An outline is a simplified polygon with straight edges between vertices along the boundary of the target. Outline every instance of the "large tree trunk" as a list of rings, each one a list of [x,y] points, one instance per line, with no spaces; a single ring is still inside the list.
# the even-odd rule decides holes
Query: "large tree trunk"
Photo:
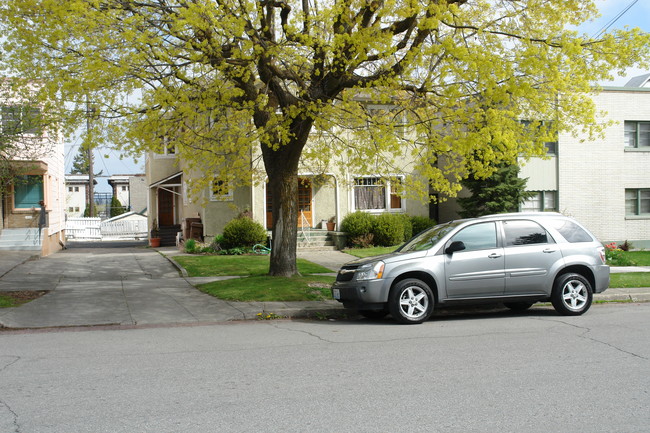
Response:
[[[298,273],[296,261],[298,214],[298,170],[301,155],[313,123],[311,119],[295,120],[292,126],[293,138],[288,143],[276,150],[262,145],[262,152],[273,206],[272,211],[273,224],[272,231],[272,249],[271,253],[269,275],[274,276],[292,276]]]
[[[273,170],[268,172],[269,178],[268,186],[270,189],[273,206],[272,212],[273,222],[272,237],[273,241],[270,262],[269,274],[273,276],[291,276],[297,274],[296,256],[297,238],[297,195],[298,187],[297,170],[288,170],[284,172],[280,170]]]

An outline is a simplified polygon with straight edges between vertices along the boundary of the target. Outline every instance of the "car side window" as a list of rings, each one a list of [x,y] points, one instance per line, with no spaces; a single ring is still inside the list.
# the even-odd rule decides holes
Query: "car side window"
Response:
[[[513,220],[509,221],[503,221],[505,236],[505,246],[514,246],[549,243],[549,237],[545,229],[535,222],[527,220]]]
[[[551,224],[567,241],[571,243],[588,242],[592,242],[593,240],[591,236],[583,229],[577,224],[569,220],[564,220],[559,219],[551,221]]]
[[[494,222],[475,224],[463,229],[455,235],[451,240],[451,242],[460,241],[464,243],[465,247],[465,251],[488,249],[497,248],[497,239],[496,226]]]

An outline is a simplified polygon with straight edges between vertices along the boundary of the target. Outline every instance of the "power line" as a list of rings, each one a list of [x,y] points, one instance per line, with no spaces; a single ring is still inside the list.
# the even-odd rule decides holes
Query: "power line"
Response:
[[[602,28],[598,31],[598,32],[593,38],[597,39],[599,38],[614,24],[633,6],[639,1],[637,0],[633,0],[631,3],[612,19]]]

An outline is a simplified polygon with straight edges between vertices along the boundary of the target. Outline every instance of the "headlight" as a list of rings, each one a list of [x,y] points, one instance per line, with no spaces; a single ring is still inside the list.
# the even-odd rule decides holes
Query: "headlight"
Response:
[[[378,262],[371,263],[361,266],[357,271],[357,280],[366,280],[381,279],[383,275],[384,269],[384,264],[383,260]]]

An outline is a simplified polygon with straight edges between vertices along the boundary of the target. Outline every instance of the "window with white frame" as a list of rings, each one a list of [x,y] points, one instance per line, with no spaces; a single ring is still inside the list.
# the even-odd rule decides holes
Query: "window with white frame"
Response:
[[[233,191],[228,180],[222,179],[216,179],[211,182],[210,201],[233,201]]]
[[[521,210],[525,212],[553,211],[557,211],[557,191],[535,191],[535,195],[533,197],[526,199],[521,206]]]
[[[159,138],[161,142],[161,147],[160,151],[157,151],[155,157],[175,157],[176,153],[176,147],[174,143],[170,140],[168,136],[160,136]]]
[[[558,145],[557,132],[555,138],[553,141],[548,141],[544,143],[546,150],[547,155],[557,155],[557,149]],[[553,121],[542,121],[538,123],[538,129],[547,128],[553,128]],[[521,120],[520,123],[524,125],[524,127],[528,129],[533,123],[533,121],[527,120]]]
[[[625,189],[625,203],[626,215],[650,216],[650,188],[648,189]]]
[[[625,148],[634,149],[642,148],[645,149],[650,150],[650,121],[645,122],[631,121],[624,121],[624,132]]]
[[[3,135],[32,134],[41,134],[41,123],[40,119],[41,115],[39,108],[20,105],[15,105],[13,106],[2,106],[0,112],[2,131]]]
[[[357,177],[354,182],[354,209],[359,210],[392,211],[398,211],[403,210],[403,201],[399,194],[399,186],[403,180],[400,177],[389,180],[379,177]]]

